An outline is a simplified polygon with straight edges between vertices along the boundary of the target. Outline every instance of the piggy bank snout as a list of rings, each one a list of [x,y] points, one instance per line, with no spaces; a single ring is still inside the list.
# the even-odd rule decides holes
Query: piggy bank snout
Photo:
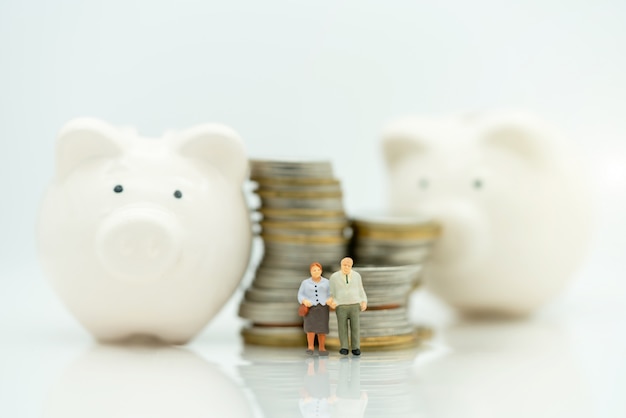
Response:
[[[98,229],[96,237],[96,252],[105,269],[116,278],[133,282],[145,282],[158,279],[166,273],[179,259],[181,251],[180,233],[177,227],[177,220],[173,215],[159,208],[145,207],[119,208],[106,217]]]
[[[442,227],[442,232],[433,249],[432,260],[436,262],[453,263],[461,265],[477,260],[488,254],[490,245],[489,238],[489,226],[485,215],[476,207],[466,202],[458,200],[450,200],[424,205],[425,212]]]

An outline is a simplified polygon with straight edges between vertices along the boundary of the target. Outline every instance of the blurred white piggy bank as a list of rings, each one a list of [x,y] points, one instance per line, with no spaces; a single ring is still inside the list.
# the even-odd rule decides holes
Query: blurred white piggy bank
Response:
[[[40,257],[44,268],[58,294],[78,320],[100,341],[115,341],[140,336],[151,336],[168,343],[185,343],[203,328],[234,292],[248,265],[251,242],[249,215],[241,187],[247,174],[247,158],[240,137],[228,127],[212,124],[197,126],[178,134],[168,133],[161,139],[141,138],[132,130],[119,130],[101,121],[93,119],[77,119],[68,123],[60,132],[57,143],[55,178],[44,199],[39,218],[38,233]]]
[[[587,245],[590,228],[589,188],[578,164],[580,159],[573,150],[573,146],[562,141],[552,129],[532,116],[523,113],[502,111],[440,118],[406,118],[390,124],[383,134],[383,147],[390,177],[390,209],[401,212],[419,212],[437,220],[442,226],[442,233],[425,268],[425,282],[431,290],[460,311],[471,314],[526,314],[543,304],[561,290],[581,260]]]

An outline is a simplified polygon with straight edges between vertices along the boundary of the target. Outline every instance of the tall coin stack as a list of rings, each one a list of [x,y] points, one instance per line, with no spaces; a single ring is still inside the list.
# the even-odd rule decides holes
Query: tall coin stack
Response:
[[[258,211],[261,215],[260,225],[264,251],[263,256],[252,283],[246,291],[239,309],[239,316],[253,323],[241,331],[244,341],[251,344],[285,346],[302,346],[306,344],[305,335],[302,330],[302,320],[298,315],[297,293],[301,282],[310,276],[309,266],[314,260],[322,264],[324,270],[333,271],[347,251],[348,239],[345,233],[349,223],[344,211],[340,182],[334,178],[331,163],[327,161],[284,161],[252,160],[250,178],[258,185],[256,191],[260,201]]]
[[[404,216],[387,216],[383,217],[362,217],[351,220],[353,233],[351,245],[354,262],[354,270],[361,274],[364,288],[368,296],[368,308],[360,315],[361,348],[372,349],[393,349],[413,346],[429,334],[429,330],[413,325],[410,320],[408,302],[410,294],[420,283],[423,264],[430,252],[431,247],[440,232],[438,225],[424,219]],[[331,320],[329,335],[326,342],[330,348],[340,348],[336,321]]]

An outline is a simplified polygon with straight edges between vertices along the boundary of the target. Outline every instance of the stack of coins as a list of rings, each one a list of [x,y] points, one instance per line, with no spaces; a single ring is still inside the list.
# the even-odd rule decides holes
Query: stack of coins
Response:
[[[355,266],[354,270],[361,275],[364,288],[368,297],[367,310],[360,313],[360,349],[378,349],[403,348],[415,345],[420,341],[420,332],[410,321],[408,309],[408,299],[411,291],[419,280],[422,267],[419,263],[405,266],[375,266],[363,267]],[[330,322],[330,332],[326,340],[326,345],[330,348],[340,348],[336,319],[332,318]]]
[[[251,178],[257,185],[256,194],[261,202],[257,209],[260,216],[260,235],[263,241],[264,253],[252,283],[246,291],[239,310],[239,316],[252,321],[252,325],[241,331],[245,342],[260,345],[300,346],[305,344],[305,335],[302,330],[302,320],[298,315],[297,291],[302,281],[310,276],[309,265],[313,262],[319,262],[325,270],[335,268],[346,253],[348,243],[347,232],[349,224],[343,208],[342,192],[340,182],[334,178],[331,164],[327,161],[283,161],[251,160]]]
[[[404,215],[353,217],[351,224],[353,231],[353,236],[351,244],[351,252],[356,263],[360,265],[374,265],[393,266],[423,263],[428,255],[435,240],[440,235],[440,228],[438,224],[420,217]]]
[[[368,299],[368,309],[360,314],[361,349],[395,349],[415,345],[430,336],[430,330],[424,327],[417,327],[410,321],[408,304],[410,293],[421,284],[423,263],[427,258],[433,243],[440,233],[438,225],[425,219],[407,216],[356,217],[352,221],[353,236],[351,246],[354,262],[354,270],[360,273]],[[330,348],[340,348],[338,336],[336,319],[332,318],[330,324],[330,332],[326,342]]]

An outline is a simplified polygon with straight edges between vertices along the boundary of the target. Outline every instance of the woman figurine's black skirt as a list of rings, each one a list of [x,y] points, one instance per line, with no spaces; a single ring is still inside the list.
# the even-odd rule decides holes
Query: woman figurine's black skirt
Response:
[[[318,304],[310,307],[308,314],[304,317],[304,321],[303,328],[305,333],[328,334],[329,332],[329,309],[328,305],[324,305]]]

